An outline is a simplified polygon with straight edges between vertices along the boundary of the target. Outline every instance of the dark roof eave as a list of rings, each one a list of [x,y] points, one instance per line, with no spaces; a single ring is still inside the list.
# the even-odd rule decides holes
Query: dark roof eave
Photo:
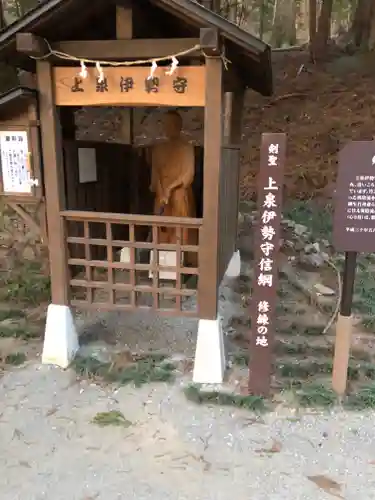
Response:
[[[39,23],[43,21],[43,17],[62,5],[67,3],[66,0],[48,0],[48,1],[38,6],[34,9],[27,13],[24,17],[13,23],[8,27],[0,32],[0,47],[6,48],[8,44],[14,43],[15,35],[19,32],[26,31],[33,28],[37,27]]]
[[[0,95],[0,108],[11,103],[14,103],[15,101],[20,99],[31,100],[37,99],[37,90],[26,87],[20,86],[11,89],[1,94]]]

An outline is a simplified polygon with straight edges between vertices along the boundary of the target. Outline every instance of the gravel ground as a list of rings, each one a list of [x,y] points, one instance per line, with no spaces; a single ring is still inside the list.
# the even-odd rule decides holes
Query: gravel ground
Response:
[[[300,417],[285,409],[258,419],[249,413],[234,409],[194,405],[186,400],[178,383],[173,386],[157,385],[136,389],[129,387],[117,390],[91,385],[87,382],[76,382],[72,372],[33,363],[7,374],[0,380],[0,488],[2,500],[89,500],[142,499],[165,500],[227,500],[231,498],[251,500],[308,500],[340,498],[360,500],[375,499],[375,433],[372,413],[356,413],[306,414]],[[96,412],[119,409],[132,424],[129,428],[101,428],[90,422]],[[341,489],[332,489],[330,495],[307,477],[323,475],[340,484]],[[266,451],[273,447],[273,453]]]

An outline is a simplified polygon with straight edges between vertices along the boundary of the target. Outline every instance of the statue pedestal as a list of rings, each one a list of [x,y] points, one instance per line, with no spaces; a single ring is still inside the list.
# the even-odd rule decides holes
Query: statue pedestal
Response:
[[[177,253],[174,251],[165,251],[161,250],[157,252],[159,257],[158,260],[158,265],[161,266],[177,268]],[[177,277],[177,272],[170,270],[160,270],[159,273],[159,280],[169,280],[176,281]],[[153,250],[150,253],[150,265],[153,261]],[[149,276],[152,280],[153,276],[153,271],[150,271]]]

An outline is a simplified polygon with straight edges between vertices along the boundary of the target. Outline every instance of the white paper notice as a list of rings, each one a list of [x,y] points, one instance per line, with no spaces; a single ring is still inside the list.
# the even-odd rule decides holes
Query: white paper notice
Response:
[[[28,139],[26,131],[0,131],[0,155],[3,186],[4,193],[32,193],[32,189],[31,174],[29,168],[29,160]]]
[[[78,148],[78,157],[79,179],[79,183],[97,182],[97,171],[96,156],[96,152],[95,148]]]

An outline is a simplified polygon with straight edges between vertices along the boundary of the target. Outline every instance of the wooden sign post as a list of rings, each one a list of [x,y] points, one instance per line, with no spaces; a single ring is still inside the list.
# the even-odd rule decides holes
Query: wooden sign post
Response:
[[[258,215],[259,219],[255,232],[255,267],[251,309],[252,327],[250,342],[249,375],[249,394],[268,396],[270,391],[273,357],[275,309],[276,311],[278,268],[278,256],[280,245],[280,231],[282,207],[282,198],[286,144],[286,134],[280,133],[262,134],[260,166],[257,183]]]
[[[355,278],[357,253],[370,253],[375,251],[375,141],[354,141],[347,144],[341,151],[339,155],[339,167],[336,185],[335,202],[335,209],[333,223],[333,243],[337,251],[345,251],[345,262],[343,274],[343,285],[339,316],[337,321],[332,382],[333,388],[340,396],[345,393],[347,384],[347,374],[350,351],[352,327],[352,302]]]

